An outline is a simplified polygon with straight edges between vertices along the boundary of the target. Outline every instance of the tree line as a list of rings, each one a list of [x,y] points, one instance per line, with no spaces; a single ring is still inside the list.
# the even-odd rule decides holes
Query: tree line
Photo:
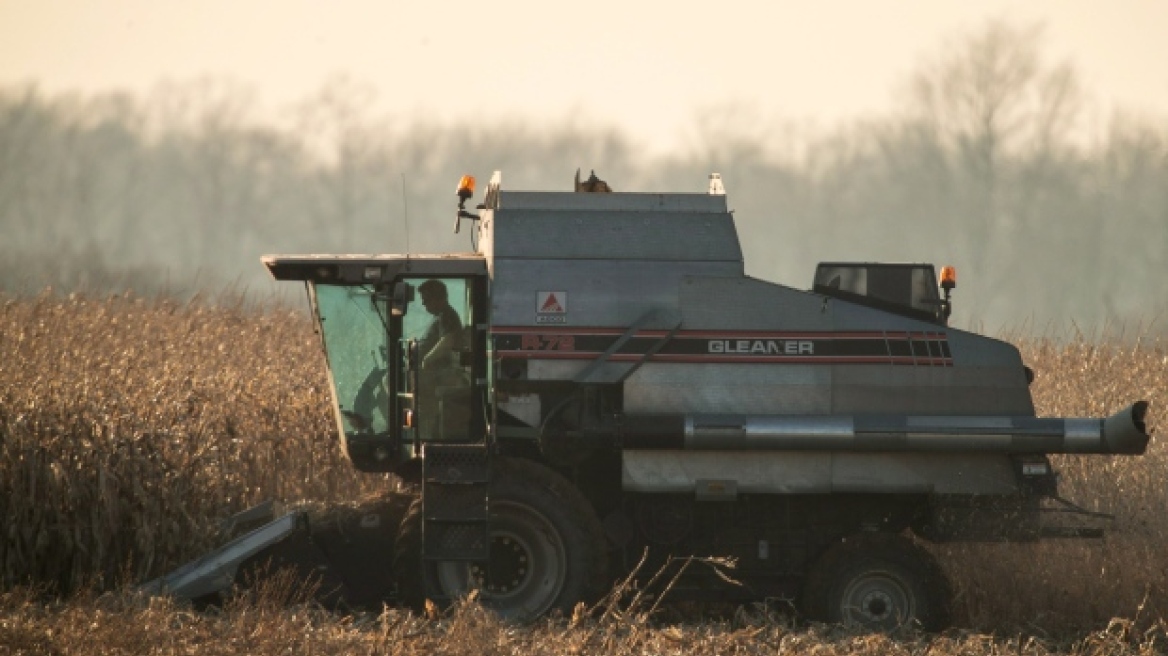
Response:
[[[886,114],[817,131],[752,111],[748,102],[710,106],[695,115],[690,139],[668,155],[646,158],[639,140],[616,127],[568,119],[445,123],[375,113],[375,93],[356,81],[335,79],[275,120],[257,118],[255,95],[249,88],[216,79],[160,86],[150,94],[47,94],[33,85],[0,86],[0,290],[21,295],[44,289],[179,294],[230,287],[267,295],[273,288],[257,259],[264,252],[439,252],[469,250],[467,231],[453,236],[454,184],[463,172],[484,178],[501,169],[505,189],[569,190],[576,169],[594,170],[618,191],[704,191],[708,172],[722,173],[737,218],[749,275],[807,289],[817,260],[931,261],[959,268],[954,325],[1044,332],[1051,327],[1154,324],[1168,307],[1160,276],[1168,271],[1168,119],[1119,113],[1100,119],[1073,66],[1044,56],[1039,28],[992,21],[949,41],[898,87],[899,106]]]

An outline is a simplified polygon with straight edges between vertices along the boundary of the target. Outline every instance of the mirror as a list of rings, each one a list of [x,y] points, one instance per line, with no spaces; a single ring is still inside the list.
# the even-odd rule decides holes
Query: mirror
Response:
[[[414,300],[415,296],[415,290],[413,286],[404,281],[400,281],[394,284],[393,290],[392,307],[391,311],[394,316],[400,317],[406,314],[408,304]]]

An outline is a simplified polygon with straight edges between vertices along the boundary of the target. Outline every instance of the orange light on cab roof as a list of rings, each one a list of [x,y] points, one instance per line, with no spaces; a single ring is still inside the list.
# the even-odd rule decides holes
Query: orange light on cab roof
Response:
[[[951,288],[955,287],[956,281],[956,271],[954,267],[950,266],[943,266],[940,274],[941,282],[941,286],[945,288]]]
[[[476,181],[473,175],[463,175],[460,180],[457,189],[457,195],[461,198],[471,198],[474,194]]]

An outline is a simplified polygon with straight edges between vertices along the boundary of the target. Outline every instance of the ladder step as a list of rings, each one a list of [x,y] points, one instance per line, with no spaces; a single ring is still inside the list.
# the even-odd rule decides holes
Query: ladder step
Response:
[[[460,486],[430,484],[425,487],[424,516],[428,519],[435,518],[450,519],[485,520],[487,516],[487,491],[485,485]]]
[[[423,447],[424,469],[424,480],[448,483],[485,483],[489,481],[488,453],[484,445],[452,445],[428,444]]]
[[[451,560],[484,561],[488,559],[489,529],[485,522],[426,522],[423,534],[423,554],[425,559],[434,560]]]
[[[428,560],[455,561],[488,561],[490,538],[488,500],[490,473],[487,448],[483,445],[426,444],[423,448],[423,558]]]

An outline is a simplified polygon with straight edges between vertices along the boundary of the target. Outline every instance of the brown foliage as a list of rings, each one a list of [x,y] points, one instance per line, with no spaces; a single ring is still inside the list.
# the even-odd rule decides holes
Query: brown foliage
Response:
[[[0,512],[6,520],[0,546],[0,584],[42,583],[64,591],[99,578],[109,583],[123,573],[136,580],[159,573],[207,548],[217,521],[266,497],[282,500],[355,498],[380,481],[359,476],[343,461],[336,447],[321,356],[305,313],[272,307],[210,304],[198,299],[185,303],[131,297],[92,298],[76,295],[61,299],[48,293],[34,299],[0,300]]]
[[[1051,456],[1055,466],[1061,473],[1060,494],[1090,510],[1115,514],[1103,541],[1047,541],[1035,544],[945,545],[935,549],[954,583],[959,610],[955,620],[965,626],[1027,628],[1031,630],[1060,631],[1090,626],[1104,627],[1112,617],[1168,617],[1168,563],[1163,546],[1168,543],[1168,522],[1163,507],[1168,495],[1168,451],[1157,431],[1168,405],[1168,344],[1161,337],[1115,331],[1091,338],[1080,335],[1015,340],[1036,376],[1032,389],[1039,416],[1099,417],[1111,415],[1140,398],[1150,402],[1149,429],[1155,433],[1145,456]]]
[[[1168,626],[1160,621],[1140,631],[1130,621],[1115,620],[1105,628],[1062,639],[1017,635],[997,636],[956,630],[940,635],[864,635],[829,626],[798,627],[785,618],[757,608],[741,609],[729,618],[666,625],[653,623],[642,617],[596,620],[582,616],[549,620],[523,629],[508,625],[474,603],[464,602],[445,614],[430,619],[403,610],[385,609],[382,613],[339,617],[305,605],[286,605],[287,590],[273,591],[276,604],[262,596],[248,597],[217,612],[198,613],[167,599],[146,600],[128,595],[80,595],[64,603],[44,604],[23,589],[0,594],[0,654],[292,654],[513,655],[547,656],[605,654],[616,656],[655,654],[694,656],[704,654],[858,656],[915,655],[928,656],[1016,654],[1026,656],[1065,654],[1080,656],[1139,656],[1163,653],[1168,646]]]

